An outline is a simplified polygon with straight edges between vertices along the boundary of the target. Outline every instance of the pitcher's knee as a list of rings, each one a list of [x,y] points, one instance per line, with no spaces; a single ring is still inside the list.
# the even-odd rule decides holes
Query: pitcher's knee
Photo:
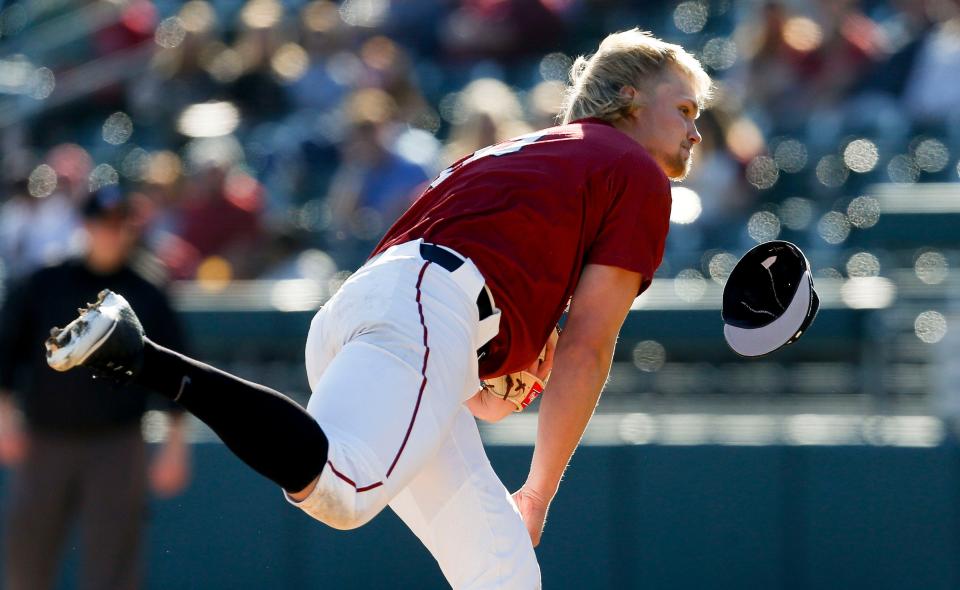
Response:
[[[352,530],[361,527],[370,521],[379,513],[382,508],[374,508],[369,506],[357,505],[350,507],[338,507],[320,516],[314,517],[331,527],[340,530]]]
[[[341,530],[350,530],[358,528],[370,521],[382,510],[387,503],[376,494],[369,491],[365,492],[333,490],[318,485],[310,495],[300,502],[293,504],[314,518],[333,528]]]

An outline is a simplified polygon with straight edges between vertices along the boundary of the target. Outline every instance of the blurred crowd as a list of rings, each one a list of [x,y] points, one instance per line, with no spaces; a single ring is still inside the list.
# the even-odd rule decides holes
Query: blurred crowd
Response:
[[[478,148],[555,122],[570,63],[610,32],[638,26],[694,51],[717,81],[716,99],[699,123],[703,138],[691,177],[677,190],[664,276],[691,266],[710,276],[734,258],[705,258],[702,252],[740,252],[754,242],[781,237],[814,249],[842,249],[849,233],[876,222],[876,203],[860,197],[872,183],[956,182],[960,173],[960,0],[695,0],[641,3],[606,0],[222,0],[51,0],[43,2],[18,1],[0,3],[0,250],[5,278],[13,278],[82,249],[78,207],[91,189],[118,183],[135,206],[147,249],[173,279],[323,278],[358,266],[386,228],[441,169]]]

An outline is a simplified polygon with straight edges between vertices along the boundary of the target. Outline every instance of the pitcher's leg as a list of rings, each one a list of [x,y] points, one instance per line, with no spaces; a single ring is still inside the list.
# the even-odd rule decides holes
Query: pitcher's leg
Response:
[[[475,422],[467,410],[463,408],[448,436],[437,453],[420,471],[407,487],[395,497],[390,506],[433,554],[451,586],[458,590],[501,589],[532,590],[540,586],[539,568],[529,535],[509,494],[491,467],[484,451]]]
[[[210,427],[236,455],[252,468],[290,492],[300,492],[316,478],[325,463],[326,438],[314,420],[297,404],[285,396],[265,386],[247,381],[154,343],[145,337],[139,320],[127,301],[121,296],[106,290],[64,329],[54,328],[46,342],[48,365],[57,370],[66,371],[82,365],[102,375],[124,383],[133,383],[156,392],[177,402]],[[300,453],[305,448],[314,449],[311,454]]]
[[[459,406],[457,396],[443,387],[452,381],[441,371],[433,371],[431,361],[441,359],[445,355],[439,353],[427,359],[426,369],[417,369],[388,350],[361,340],[357,340],[345,345],[326,369],[317,383],[307,409],[327,435],[329,442],[327,463],[312,494],[296,505],[312,516],[336,528],[354,528],[368,521],[387,505],[391,498],[409,482],[424,463],[433,456],[449,430]]]

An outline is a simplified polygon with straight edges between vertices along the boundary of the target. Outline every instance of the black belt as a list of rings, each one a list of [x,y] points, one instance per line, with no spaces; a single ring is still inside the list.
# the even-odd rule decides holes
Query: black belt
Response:
[[[425,260],[434,263],[448,271],[453,272],[460,268],[464,263],[463,259],[444,248],[430,243],[422,242],[419,248],[421,257]],[[479,319],[482,320],[493,314],[493,306],[486,289],[481,288],[476,301],[479,313]]]

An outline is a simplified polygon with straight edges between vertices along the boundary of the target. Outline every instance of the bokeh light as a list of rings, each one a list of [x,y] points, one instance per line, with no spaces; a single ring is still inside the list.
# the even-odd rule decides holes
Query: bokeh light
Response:
[[[853,199],[848,206],[847,211],[848,220],[852,226],[862,229],[873,227],[879,220],[881,211],[879,202],[876,198],[868,196],[860,196]]]
[[[112,4],[122,5],[125,9],[121,17],[121,21],[126,29],[132,32],[145,35],[152,32],[156,24],[157,12],[155,7],[152,2],[140,1],[128,2],[113,0]]]
[[[255,29],[264,29],[273,27],[279,22],[283,14],[283,6],[276,0],[249,0],[241,12],[241,19],[246,26]]]
[[[494,120],[515,120],[521,118],[523,110],[515,90],[503,82],[493,78],[482,78],[471,82],[457,95],[458,99],[455,108],[461,110],[464,116],[469,117],[477,113],[489,114]]]
[[[765,149],[765,142],[762,133],[757,125],[747,117],[740,117],[728,126],[725,136],[725,141],[729,150],[740,162],[748,162],[759,155]]]
[[[242,75],[244,69],[243,58],[238,50],[226,47],[219,47],[217,51],[204,61],[204,66],[208,73],[217,81],[224,84],[233,82]]]
[[[687,187],[671,186],[672,202],[672,206],[670,214],[670,222],[680,224],[687,224],[692,223],[698,219],[702,211],[702,206],[700,196],[693,190]]]
[[[812,221],[814,213],[813,203],[808,199],[797,197],[789,197],[782,202],[779,208],[778,215],[783,225],[789,229],[797,231],[806,229]]]
[[[718,284],[724,284],[738,261],[736,256],[728,252],[720,252],[713,255],[708,262],[708,270],[711,280]]]
[[[210,30],[216,22],[216,13],[210,4],[204,0],[191,0],[182,6],[179,12],[180,24],[184,31],[189,33],[200,34]]]
[[[816,176],[820,183],[827,187],[834,188],[840,187],[847,181],[849,174],[849,170],[840,156],[831,154],[822,157],[819,161],[816,167]]]
[[[924,139],[916,147],[914,151],[914,160],[918,168],[924,172],[933,173],[939,172],[945,168],[949,162],[950,156],[947,146],[942,142],[936,139]]]
[[[152,154],[145,174],[144,180],[150,183],[160,185],[169,185],[174,183],[182,175],[182,163],[179,157],[173,152],[164,150]]]
[[[853,309],[882,309],[890,306],[896,298],[897,292],[896,285],[889,279],[881,277],[854,277],[844,282],[840,290],[840,296],[845,305]]]
[[[89,191],[95,191],[102,187],[110,185],[114,185],[119,183],[119,174],[114,167],[107,163],[103,163],[96,166],[90,174],[88,181]]]
[[[288,43],[281,46],[274,54],[271,59],[271,66],[275,75],[285,83],[291,83],[296,81],[303,77],[309,65],[309,58],[306,51],[299,45],[295,43]]]
[[[128,141],[132,135],[134,128],[132,120],[129,115],[123,112],[117,112],[112,114],[107,118],[102,127],[102,137],[104,141],[112,145],[120,145]]]
[[[336,4],[327,0],[314,0],[307,5],[303,10],[302,16],[305,26],[311,31],[317,33],[327,33],[334,30],[343,23]]]
[[[122,161],[120,167],[120,171],[121,175],[131,180],[138,181],[145,179],[150,163],[150,155],[144,148],[136,147],[129,151]]]
[[[234,135],[226,135],[217,137],[204,137],[193,139],[182,150],[183,160],[189,173],[194,173],[201,170],[212,167],[227,169],[242,162],[244,158],[243,147]]]
[[[332,257],[324,251],[317,249],[306,249],[297,257],[296,264],[297,268],[301,275],[305,278],[318,281],[326,281],[336,272],[337,268],[336,263]]]
[[[849,258],[846,265],[847,276],[854,278],[875,277],[879,275],[881,266],[878,258],[870,252],[858,252]]]
[[[165,19],[159,24],[155,32],[154,39],[156,44],[164,48],[173,48],[177,47],[182,43],[186,36],[187,31],[184,26],[184,22],[179,16],[174,16]]]
[[[439,150],[439,143],[432,133],[422,129],[411,128],[405,131],[395,141],[393,148],[396,152],[410,161],[426,168],[432,165]]]
[[[191,137],[207,138],[224,136],[233,132],[239,123],[239,111],[232,103],[225,101],[196,104],[192,105],[184,110],[177,123],[178,131],[184,135]]]
[[[53,193],[57,186],[58,182],[58,177],[56,171],[50,166],[46,164],[41,164],[34,169],[30,174],[28,180],[28,191],[30,195],[36,198],[43,198],[48,196]]]
[[[438,104],[438,110],[442,119],[454,125],[463,124],[466,120],[466,114],[460,106],[461,96],[461,92],[453,92],[447,94],[441,98]]]
[[[546,81],[557,81],[564,82],[568,79],[568,75],[573,62],[569,56],[559,52],[548,53],[540,62],[539,67],[540,76]]]
[[[923,283],[933,285],[942,283],[949,275],[949,264],[947,258],[939,251],[930,250],[920,253],[916,258],[914,265],[914,272],[918,279]]]
[[[782,33],[784,42],[790,47],[795,50],[804,53],[811,52],[817,49],[822,44],[823,38],[823,33],[821,28],[816,22],[809,18],[801,16],[795,16],[787,19],[784,24]]]
[[[682,300],[688,302],[695,302],[700,300],[706,292],[707,282],[699,270],[695,269],[684,269],[679,272],[674,280],[674,289],[677,296]]]
[[[754,158],[747,167],[746,172],[746,178],[749,183],[760,189],[768,189],[774,186],[779,178],[779,170],[773,159],[768,156],[762,155]]]
[[[388,14],[389,6],[389,0],[345,0],[340,8],[341,17],[345,23],[353,26],[370,28],[378,26],[382,23]]]
[[[328,73],[333,81],[339,84],[346,85],[352,85],[356,84],[363,74],[363,67],[362,62],[357,56],[352,53],[344,51],[338,53],[331,57],[327,63]]]
[[[698,33],[703,30],[709,17],[709,8],[705,2],[695,1],[686,1],[679,4],[673,12],[673,21],[678,30],[688,34]]]
[[[868,139],[857,139],[849,143],[844,150],[843,155],[843,163],[851,170],[858,173],[866,173],[872,171],[877,165],[879,158],[878,146]]]
[[[231,264],[225,259],[219,256],[210,256],[202,261],[199,265],[196,272],[196,279],[200,288],[205,291],[215,293],[220,292],[227,288],[233,277],[233,269]]]
[[[817,232],[824,241],[830,244],[836,245],[842,243],[849,237],[850,231],[850,224],[847,218],[843,213],[836,211],[831,211],[824,214],[820,219],[817,225]]]
[[[904,154],[898,154],[891,159],[887,166],[887,173],[891,182],[905,184],[917,183],[920,171],[919,167],[915,161],[911,156]]]
[[[400,49],[394,41],[383,35],[376,35],[363,43],[360,49],[360,53],[361,61],[369,68],[378,72],[386,72],[395,66],[399,60]]]
[[[948,327],[946,318],[939,312],[932,310],[921,312],[914,321],[914,327],[915,335],[923,342],[929,344],[933,344],[938,342],[943,339],[947,332]]]
[[[755,241],[759,243],[775,239],[779,236],[781,229],[780,219],[773,212],[767,211],[762,211],[752,214],[748,222],[747,227],[748,235]]]
[[[736,44],[733,40],[727,37],[717,37],[711,39],[704,45],[701,56],[701,61],[707,66],[715,70],[722,71],[730,68],[736,63],[738,56]]]
[[[636,344],[633,350],[632,357],[634,366],[641,371],[649,373],[658,371],[664,366],[666,359],[666,351],[663,345],[656,341],[652,340],[645,340]]]
[[[786,139],[778,144],[774,152],[774,159],[777,165],[783,172],[794,173],[801,171],[806,165],[808,156],[806,147],[799,141],[795,139]]]

